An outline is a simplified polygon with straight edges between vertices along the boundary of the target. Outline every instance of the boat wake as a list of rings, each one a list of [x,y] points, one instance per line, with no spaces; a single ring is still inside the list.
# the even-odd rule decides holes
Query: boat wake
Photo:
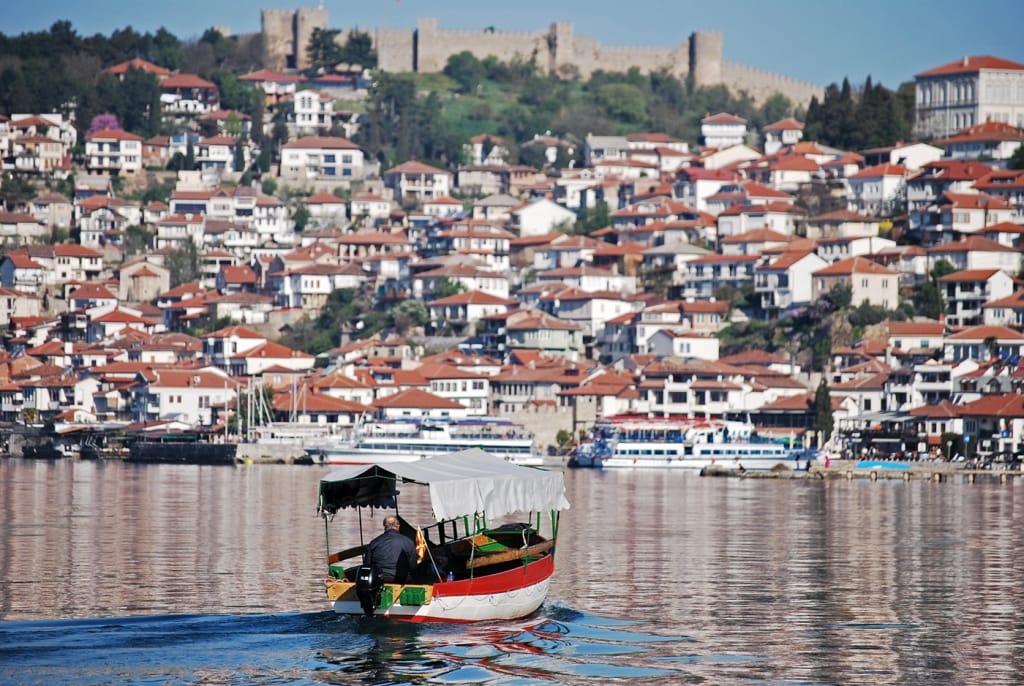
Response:
[[[656,683],[722,679],[724,674],[757,674],[769,666],[753,655],[699,655],[700,642],[664,624],[603,617],[549,601],[530,617],[511,622],[418,624],[336,614],[332,612],[244,615],[167,615],[0,623],[0,683],[36,684],[185,683],[250,684],[394,683],[555,684],[600,683],[613,679],[638,679]]]
[[[344,679],[390,682],[419,682],[496,684],[501,683],[577,683],[616,678],[671,680],[681,675],[678,665],[685,664],[686,648],[694,640],[684,635],[666,635],[647,631],[642,623],[590,615],[556,603],[547,604],[531,617],[511,623],[484,623],[468,625],[432,624],[397,626],[392,622],[346,618],[338,620],[346,630],[361,634],[376,644],[371,650],[325,650],[320,657],[338,669]]]

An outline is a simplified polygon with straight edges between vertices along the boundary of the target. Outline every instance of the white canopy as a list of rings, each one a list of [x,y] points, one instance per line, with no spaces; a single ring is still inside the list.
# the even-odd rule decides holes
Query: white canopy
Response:
[[[475,448],[454,453],[427,458],[418,461],[369,465],[355,465],[334,470],[320,481],[320,511],[332,512],[347,507],[371,506],[380,507],[387,506],[397,493],[396,481],[410,482],[428,486],[434,515],[439,520],[481,512],[490,520],[510,513],[568,509],[570,505],[565,496],[563,473],[516,465]]]

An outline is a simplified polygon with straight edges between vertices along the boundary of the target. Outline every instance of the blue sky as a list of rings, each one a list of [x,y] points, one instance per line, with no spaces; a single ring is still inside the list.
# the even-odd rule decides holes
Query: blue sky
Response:
[[[695,29],[721,30],[724,35],[724,53],[726,60],[755,66],[823,85],[848,77],[858,84],[868,75],[892,88],[915,73],[968,55],[991,54],[1024,63],[1024,3],[1020,0],[929,0],[922,2],[899,0],[736,0],[725,2],[692,2],[688,0],[604,0],[515,0],[509,3],[477,0],[324,0],[333,27],[414,27],[418,17],[436,17],[441,28],[535,30],[547,27],[553,21],[573,21],[577,35],[587,35],[607,44],[673,46]],[[237,34],[259,31],[261,7],[315,6],[317,1],[262,0],[258,3],[209,0],[37,0],[11,3],[4,10],[0,31],[8,35],[46,29],[56,20],[69,19],[81,35],[110,32],[128,25],[144,33],[163,26],[181,38],[195,38],[212,25],[224,25]]]

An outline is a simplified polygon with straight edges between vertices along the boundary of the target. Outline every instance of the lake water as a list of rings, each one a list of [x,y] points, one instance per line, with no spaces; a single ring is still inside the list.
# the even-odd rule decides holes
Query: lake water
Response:
[[[315,513],[317,481],[326,468],[292,466],[208,467],[36,461],[0,460],[0,684],[309,684],[342,683],[418,684],[513,684],[604,683],[614,678],[640,683],[725,684],[1024,684],[1024,485],[998,483],[736,479],[661,472],[566,471],[571,510],[564,514],[549,600],[536,615],[519,621],[465,626],[395,624],[382,619],[340,618],[327,611],[323,588],[324,526]]]

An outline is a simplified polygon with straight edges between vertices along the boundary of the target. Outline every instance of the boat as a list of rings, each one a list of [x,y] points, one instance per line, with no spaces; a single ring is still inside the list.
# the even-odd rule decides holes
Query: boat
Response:
[[[592,432],[591,440],[578,447],[570,461],[570,466],[602,468],[666,468],[699,471],[708,468],[722,470],[765,471],[783,467],[795,470],[802,467],[799,451],[792,450],[784,444],[756,438],[749,423],[724,420],[621,416],[603,419],[596,424]]]
[[[343,466],[332,471],[320,480],[318,510],[324,519],[327,544],[326,596],[337,614],[379,616],[410,622],[464,622],[517,619],[534,613],[544,601],[555,566],[555,549],[560,511],[570,508],[565,495],[563,472],[512,464],[476,448],[415,461]],[[393,508],[397,515],[399,488],[408,484],[427,488],[435,522],[419,529],[398,517],[402,533],[417,540],[417,549],[425,553],[415,575],[406,584],[375,584],[373,570],[360,562],[369,541],[363,540],[364,514],[377,519],[381,508]],[[339,512],[352,508],[358,513],[360,544],[331,554],[329,528]],[[521,520],[497,523],[514,515]]]
[[[360,464],[416,461],[430,456],[444,454],[470,448],[479,448],[490,454],[516,464],[527,466],[542,466],[543,457],[532,435],[508,420],[489,418],[452,420],[422,419],[371,422],[357,427],[352,433],[306,449],[315,460],[331,464]]]

